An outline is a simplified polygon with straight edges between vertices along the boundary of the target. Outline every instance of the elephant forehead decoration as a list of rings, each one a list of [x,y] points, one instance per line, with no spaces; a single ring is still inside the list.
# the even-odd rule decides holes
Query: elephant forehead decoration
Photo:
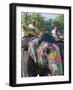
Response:
[[[35,45],[35,44],[32,40],[29,44],[28,53],[32,58],[36,64],[38,64],[40,66],[45,67],[43,66],[48,66],[52,71],[53,72],[57,72],[55,71],[59,72],[56,74],[62,74],[63,73],[62,62],[60,54],[59,48],[56,44],[52,43],[42,42],[42,43],[38,45],[39,44]],[[37,40],[36,38],[35,41]]]
[[[48,42],[43,42],[39,45],[37,47],[33,41],[31,42],[30,42],[28,51],[30,52],[28,52],[29,54],[33,59],[33,60],[38,62],[38,64],[41,63],[42,64],[46,64],[44,62],[48,61],[50,59],[51,60],[55,60],[56,63],[59,64],[61,63],[61,58],[58,46],[56,44],[46,43]],[[35,40],[36,42],[36,39]]]

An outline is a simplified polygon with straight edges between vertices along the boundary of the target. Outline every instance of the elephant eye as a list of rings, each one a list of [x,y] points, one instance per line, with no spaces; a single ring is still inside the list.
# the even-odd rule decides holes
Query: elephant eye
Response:
[[[50,49],[47,48],[46,50],[46,54],[50,54]]]

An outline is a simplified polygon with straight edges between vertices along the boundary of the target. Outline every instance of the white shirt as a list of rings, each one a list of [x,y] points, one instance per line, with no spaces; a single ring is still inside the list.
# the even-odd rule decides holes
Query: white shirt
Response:
[[[63,34],[62,36],[60,32],[56,32],[56,30],[54,28],[51,33],[52,33],[52,36],[56,39],[54,40],[64,39]],[[57,35],[58,33],[59,37]],[[56,35],[56,33],[57,33],[57,34]]]
[[[29,24],[28,28],[29,26],[30,29],[34,29],[36,30],[38,29],[34,26],[32,25],[34,24]]]
[[[54,28],[51,32],[53,37],[57,40],[59,40],[58,36],[56,34],[56,30]]]

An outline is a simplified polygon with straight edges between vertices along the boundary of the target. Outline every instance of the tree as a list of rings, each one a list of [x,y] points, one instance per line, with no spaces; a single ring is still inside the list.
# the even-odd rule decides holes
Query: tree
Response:
[[[57,17],[55,19],[49,18],[51,19],[44,19],[46,18],[39,13],[26,12],[22,14],[21,19],[21,23],[25,26],[27,27],[31,22],[33,18],[34,19],[36,20],[36,27],[40,30],[42,30],[44,27],[45,32],[46,31],[52,32],[50,31],[52,30],[54,26],[56,26],[60,27],[61,31],[64,32],[64,15],[60,14],[62,15],[55,16]]]
[[[64,15],[60,15],[56,17],[53,22],[54,26],[56,26],[60,27],[61,31],[64,32]]]
[[[45,21],[45,30],[49,32],[51,32],[51,31],[53,28],[53,19],[51,18]]]
[[[36,26],[39,28],[43,28],[44,26],[44,17],[41,16],[40,13],[27,13],[24,15],[24,19],[23,17],[21,18],[25,20],[23,20],[24,24],[30,25],[29,24],[31,23],[32,19],[35,19],[36,21]]]

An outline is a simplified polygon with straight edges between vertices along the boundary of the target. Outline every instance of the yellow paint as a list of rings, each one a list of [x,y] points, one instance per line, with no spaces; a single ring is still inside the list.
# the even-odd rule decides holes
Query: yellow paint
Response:
[[[55,59],[57,55],[58,54],[54,51],[55,52],[51,52],[50,55],[50,59],[55,60]]]

